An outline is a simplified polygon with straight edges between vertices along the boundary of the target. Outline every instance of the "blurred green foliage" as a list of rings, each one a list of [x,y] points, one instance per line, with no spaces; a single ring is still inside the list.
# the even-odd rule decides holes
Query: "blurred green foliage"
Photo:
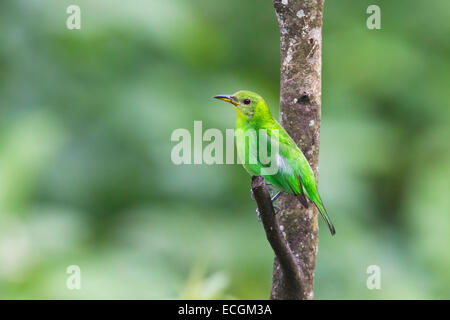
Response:
[[[174,165],[170,160],[172,130],[179,128],[193,129],[193,120],[203,120],[204,129],[234,127],[234,111],[210,97],[246,88],[263,94],[276,114],[279,96],[279,36],[272,1],[138,0],[55,1],[4,0],[0,2],[0,298],[152,298],[268,298],[273,257],[249,196],[249,177],[239,165]],[[337,227],[337,236],[332,239],[322,223],[315,283],[315,298],[387,298],[450,298],[450,147],[450,97],[449,93],[450,53],[450,2],[443,0],[421,1],[417,0],[379,1],[326,0],[323,35],[323,106],[320,159],[320,190]],[[72,2],[81,6],[82,30],[66,29],[66,9]],[[76,264],[81,268],[82,290],[66,289],[66,267]],[[376,3],[381,7],[382,30],[367,30],[367,6]],[[383,289],[370,291],[366,287],[368,265],[380,265]]]

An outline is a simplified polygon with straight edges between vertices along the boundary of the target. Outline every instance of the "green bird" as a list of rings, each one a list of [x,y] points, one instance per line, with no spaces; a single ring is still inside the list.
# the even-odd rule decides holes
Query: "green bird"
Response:
[[[276,200],[282,191],[295,195],[304,207],[308,207],[308,199],[316,206],[333,236],[335,233],[335,229],[329,217],[319,194],[313,171],[303,153],[285,130],[273,117],[267,104],[261,96],[253,92],[243,90],[231,95],[220,95],[213,97],[233,104],[237,116],[235,128],[236,147],[238,155],[244,167],[250,175],[262,175],[266,181],[281,190],[272,198],[272,202]],[[262,146],[270,159],[275,159],[276,170],[267,170],[272,164],[262,161],[261,152]],[[277,147],[275,151],[272,143],[275,139]]]

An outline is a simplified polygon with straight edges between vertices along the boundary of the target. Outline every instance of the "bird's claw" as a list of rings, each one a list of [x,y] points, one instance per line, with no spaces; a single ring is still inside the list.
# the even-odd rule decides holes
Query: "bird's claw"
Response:
[[[274,196],[274,190],[267,185],[271,185],[271,184],[266,182],[267,189],[269,190],[271,197],[271,199],[273,206],[275,214],[275,215],[280,211],[279,207],[275,204],[275,202],[281,194],[282,193],[281,191],[277,192]],[[258,221],[261,221],[261,215],[258,208],[256,208],[256,210]],[[254,190],[250,189],[251,195],[251,199],[254,200],[255,200],[253,191]]]
[[[275,214],[276,216],[280,210],[280,208],[278,206],[274,205],[273,206]]]

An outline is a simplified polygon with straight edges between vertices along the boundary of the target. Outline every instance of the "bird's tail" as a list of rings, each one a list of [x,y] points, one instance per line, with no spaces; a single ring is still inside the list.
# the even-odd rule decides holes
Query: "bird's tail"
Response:
[[[326,223],[332,235],[335,235],[336,232],[332,222],[326,210],[321,201],[320,199],[319,201],[315,201],[313,202],[316,206],[320,213],[322,217]]]

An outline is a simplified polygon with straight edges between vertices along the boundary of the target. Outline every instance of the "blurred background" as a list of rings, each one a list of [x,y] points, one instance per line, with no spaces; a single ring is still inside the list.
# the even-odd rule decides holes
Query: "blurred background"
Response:
[[[279,87],[279,32],[271,1],[147,0],[120,1],[2,0],[0,4],[0,282],[0,298],[89,299],[111,298],[138,299],[214,299],[219,298],[264,299],[269,297],[273,256],[249,195],[250,178],[240,165],[174,165],[171,161],[171,133],[179,127],[192,131],[194,120],[203,120],[203,128],[233,129],[236,114],[228,105],[212,99],[212,95],[247,89],[261,93],[278,115]],[[417,0],[379,1],[326,0],[323,35],[323,93],[320,162],[320,190],[338,231],[334,239],[320,220],[320,240],[315,281],[316,299],[450,299],[450,102],[449,85],[450,61],[450,2],[445,0],[421,1]],[[72,3],[81,7],[81,30],[66,29],[67,8]],[[381,30],[368,30],[366,8],[372,3],[381,7]],[[81,267],[81,290],[68,290],[66,268],[72,264]],[[381,269],[381,290],[367,290],[367,266],[378,265]]]

